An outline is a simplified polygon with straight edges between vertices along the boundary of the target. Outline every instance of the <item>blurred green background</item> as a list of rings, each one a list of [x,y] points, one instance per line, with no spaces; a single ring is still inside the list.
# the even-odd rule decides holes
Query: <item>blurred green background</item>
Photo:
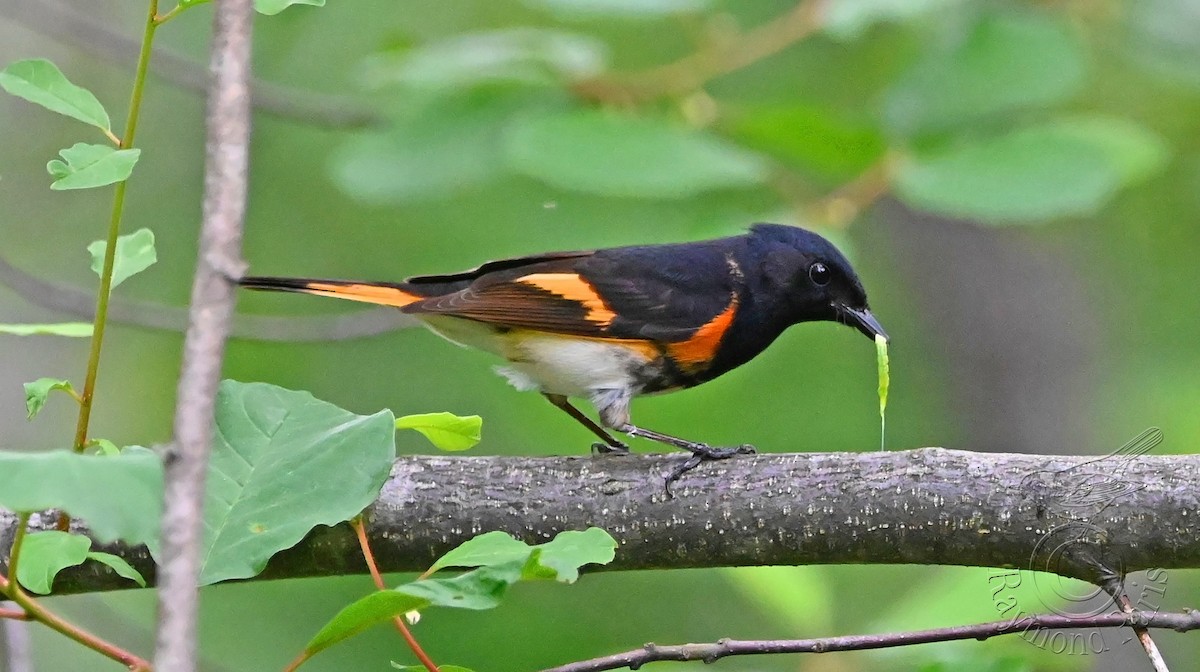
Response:
[[[1053,453],[1109,453],[1151,425],[1165,431],[1160,453],[1191,452],[1200,436],[1200,389],[1187,373],[1200,366],[1195,288],[1200,284],[1200,4],[1194,0],[992,2],[956,0],[830,0],[824,3],[694,0],[546,0],[455,2],[357,0],[257,17],[254,60],[264,109],[255,118],[245,255],[255,273],[380,279],[464,269],[488,259],[541,251],[685,240],[736,234],[756,220],[801,224],[828,234],[850,254],[893,341],[887,446]],[[497,612],[427,614],[417,630],[435,659],[487,672],[527,670],[656,642],[822,636],[1000,619],[987,569],[847,566],[607,573],[586,576],[576,586],[520,585]],[[316,344],[234,340],[225,375],[301,389],[354,411],[478,413],[486,419],[480,454],[566,454],[587,451],[589,435],[535,395],[515,393],[489,370],[491,359],[414,329]],[[849,329],[825,324],[796,328],[755,361],[704,387],[635,404],[640,424],[716,443],[752,443],[765,451],[874,450],[879,445],[874,350]],[[206,58],[211,8],[202,5],[161,28],[138,141],[144,152],[130,185],[124,231],[149,226],[157,235],[159,264],[120,287],[115,296],[163,306],[185,306],[194,266],[203,156],[203,100],[183,83]],[[27,275],[94,292],[85,246],[104,234],[111,191],[50,192],[44,166],[65,145],[98,139],[85,127],[5,95],[0,100],[0,256]],[[365,576],[209,587],[202,603],[205,670],[279,670],[338,607],[371,588]],[[145,8],[138,2],[0,0],[0,62],[48,57],[123,120],[133,68],[121,45],[139,34]],[[1146,670],[1144,655],[1120,633],[1108,633],[1103,655],[1055,655],[1015,638],[867,653],[726,660],[722,669],[845,672],[861,670]],[[181,340],[177,332],[117,323],[106,340],[92,434],[127,444],[168,440]],[[0,337],[2,448],[36,450],[65,447],[74,427],[74,409],[55,399],[33,424],[25,421],[21,383],[45,376],[82,379],[85,340]],[[142,652],[152,650],[153,594],[129,592],[51,599],[54,608]],[[411,660],[398,637],[381,629],[315,658],[305,670],[369,670]],[[35,670],[118,669],[99,657],[33,627]],[[310,297],[245,295],[241,312],[302,316],[360,309]],[[2,285],[0,323],[75,319]],[[1161,609],[1193,606],[1200,573],[1170,572]],[[1194,660],[1200,649],[1196,636],[1158,634],[1169,661]],[[1025,584],[1018,603],[1028,613],[1064,606],[1057,593]],[[428,451],[418,435],[397,436],[403,452]],[[698,53],[665,73],[632,75]]]

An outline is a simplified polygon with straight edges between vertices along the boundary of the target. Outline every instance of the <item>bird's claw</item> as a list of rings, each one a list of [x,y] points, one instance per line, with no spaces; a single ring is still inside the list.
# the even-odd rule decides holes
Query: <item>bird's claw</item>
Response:
[[[705,444],[694,444],[688,448],[693,454],[672,470],[665,479],[664,486],[668,498],[674,498],[672,484],[684,474],[699,466],[702,462],[727,459],[739,455],[756,454],[756,448],[748,443],[730,447],[716,447]]]
[[[605,455],[609,454],[618,455],[626,455],[630,454],[630,450],[628,446],[622,443],[617,445],[613,445],[603,442],[598,441],[591,444],[591,450],[594,455]]]

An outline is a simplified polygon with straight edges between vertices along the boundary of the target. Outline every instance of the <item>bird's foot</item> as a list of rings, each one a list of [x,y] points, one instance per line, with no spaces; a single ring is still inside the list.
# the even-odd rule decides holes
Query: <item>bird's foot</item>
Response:
[[[591,444],[591,450],[594,455],[626,455],[630,454],[630,449],[625,443],[619,443],[616,445],[611,445],[607,443],[598,441]]]
[[[693,443],[683,447],[693,453],[679,465],[673,469],[665,479],[664,487],[668,498],[674,498],[672,484],[684,474],[699,466],[702,462],[727,459],[739,455],[755,454],[756,450],[753,445],[745,444],[728,447],[716,447],[701,443]]]

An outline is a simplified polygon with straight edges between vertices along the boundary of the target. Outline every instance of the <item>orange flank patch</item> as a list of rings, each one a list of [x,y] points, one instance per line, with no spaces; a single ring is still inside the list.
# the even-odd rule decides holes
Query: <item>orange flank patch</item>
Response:
[[[732,323],[737,309],[738,301],[735,295],[725,310],[697,330],[688,340],[669,344],[666,349],[670,357],[681,367],[688,370],[703,369],[714,357],[726,332]]]
[[[583,305],[588,311],[585,319],[602,327],[611,324],[616,315],[588,282],[575,273],[535,273],[518,278],[516,282],[530,285]]]
[[[396,288],[369,284],[340,284],[313,282],[307,284],[306,293],[388,306],[402,307],[421,299],[422,297]]]

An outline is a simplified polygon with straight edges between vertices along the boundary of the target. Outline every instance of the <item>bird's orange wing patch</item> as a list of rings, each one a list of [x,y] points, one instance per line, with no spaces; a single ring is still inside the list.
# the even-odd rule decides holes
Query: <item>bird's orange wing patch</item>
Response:
[[[515,282],[526,284],[580,304],[588,310],[585,319],[601,327],[609,326],[617,315],[596,291],[591,284],[576,273],[536,273],[517,278]]]
[[[424,297],[393,287],[361,283],[346,283],[308,282],[302,291],[306,293],[388,306],[401,307],[408,305]]]
[[[732,324],[737,310],[738,301],[735,295],[725,310],[703,325],[687,340],[668,344],[666,353],[682,368],[689,371],[701,370],[714,358],[723,338]]]

